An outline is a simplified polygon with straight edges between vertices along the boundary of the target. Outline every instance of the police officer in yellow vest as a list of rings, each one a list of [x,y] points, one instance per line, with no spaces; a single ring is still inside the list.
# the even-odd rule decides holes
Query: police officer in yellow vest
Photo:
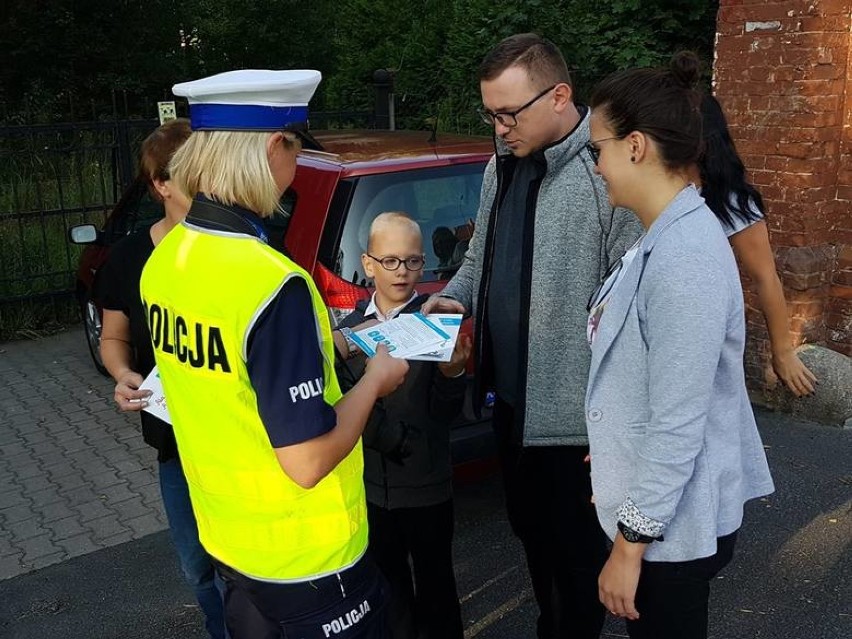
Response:
[[[298,130],[307,121],[307,104],[321,79],[317,71],[265,71],[240,70],[174,86],[175,95],[188,97],[193,134],[170,163],[171,180],[195,200],[184,223],[175,227],[153,252],[142,275],[141,290],[162,381],[197,521],[201,542],[216,562],[224,582],[227,623],[232,639],[296,638],[371,638],[384,636],[384,581],[366,557],[367,527],[360,435],[376,399],[396,389],[408,369],[404,361],[391,359],[384,350],[371,361],[366,375],[354,389],[342,397],[334,371],[334,345],[326,307],[308,273],[268,245],[260,218],[274,214],[281,196],[293,179],[300,144]]]

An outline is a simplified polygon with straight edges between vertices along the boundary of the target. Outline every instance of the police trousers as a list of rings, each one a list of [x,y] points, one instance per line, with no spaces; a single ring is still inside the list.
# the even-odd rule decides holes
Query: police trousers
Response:
[[[273,583],[254,580],[219,562],[217,568],[225,585],[225,609],[226,623],[231,639],[387,639],[385,610],[387,593],[386,582],[370,558],[364,557],[353,566],[341,572],[311,581],[295,583]]]
[[[495,402],[493,420],[502,472],[508,518],[513,531],[523,544],[534,593],[540,612],[537,624],[538,639],[597,639],[602,629],[606,612],[599,600],[597,580],[608,556],[607,539],[599,523],[591,498],[590,465],[584,461],[589,447],[571,446],[524,447],[518,440],[513,407],[497,398]]]

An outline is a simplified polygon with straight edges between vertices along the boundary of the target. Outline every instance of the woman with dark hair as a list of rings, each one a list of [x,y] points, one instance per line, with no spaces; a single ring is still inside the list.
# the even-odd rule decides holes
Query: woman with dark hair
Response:
[[[169,160],[191,135],[189,120],[177,119],[162,125],[149,135],[142,144],[138,179],[145,181],[153,198],[162,203],[166,215],[151,227],[126,237],[114,246],[107,262],[99,274],[98,291],[104,311],[100,352],[107,369],[116,382],[114,399],[121,411],[142,411],[150,391],[140,391],[139,386],[154,367],[154,353],[139,290],[139,284],[143,268],[155,247],[186,215],[191,201],[174,186],[168,168]],[[192,589],[204,615],[208,634],[214,639],[226,637],[222,597],[214,581],[215,570],[210,558],[199,541],[198,531],[173,431],[169,424],[146,412],[140,412],[144,441],[157,450],[161,494],[171,534],[185,579]]]
[[[592,460],[591,471],[597,516],[614,545],[599,578],[599,597],[608,610],[626,619],[631,638],[684,639],[706,638],[710,580],[731,560],[745,501],[771,493],[774,488],[747,395],[743,367],[745,328],[742,293],[736,262],[721,226],[691,182],[691,171],[700,155],[702,127],[698,95],[692,88],[697,76],[697,58],[688,53],[674,58],[671,69],[640,69],[617,72],[600,83],[593,96],[589,151],[606,183],[611,205],[634,210],[646,231],[591,297],[588,333],[593,355],[585,401]]]
[[[767,325],[772,351],[772,365],[777,375],[793,393],[799,396],[813,393],[816,378],[796,355],[789,332],[787,309],[782,286],[778,277],[764,217],[765,211],[761,194],[746,178],[745,167],[735,148],[722,107],[713,95],[704,95],[701,104],[703,123],[704,148],[694,177],[708,206],[720,221],[744,270],[753,282]]]

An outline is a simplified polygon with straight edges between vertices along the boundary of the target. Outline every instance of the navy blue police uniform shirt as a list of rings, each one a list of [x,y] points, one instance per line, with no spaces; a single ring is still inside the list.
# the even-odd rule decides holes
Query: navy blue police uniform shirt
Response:
[[[325,401],[323,394],[324,371],[322,350],[318,338],[317,321],[307,283],[300,277],[292,277],[281,289],[275,298],[264,311],[249,335],[247,358],[247,367],[250,380],[256,394],[258,411],[273,447],[283,447],[304,442],[329,432],[337,423],[336,413],[333,407]]]

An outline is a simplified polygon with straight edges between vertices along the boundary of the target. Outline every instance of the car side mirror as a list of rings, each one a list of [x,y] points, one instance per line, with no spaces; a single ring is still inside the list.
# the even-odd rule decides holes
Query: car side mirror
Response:
[[[100,238],[100,234],[95,225],[89,224],[85,224],[72,227],[68,230],[68,240],[72,243],[81,245],[92,244],[98,242]]]

